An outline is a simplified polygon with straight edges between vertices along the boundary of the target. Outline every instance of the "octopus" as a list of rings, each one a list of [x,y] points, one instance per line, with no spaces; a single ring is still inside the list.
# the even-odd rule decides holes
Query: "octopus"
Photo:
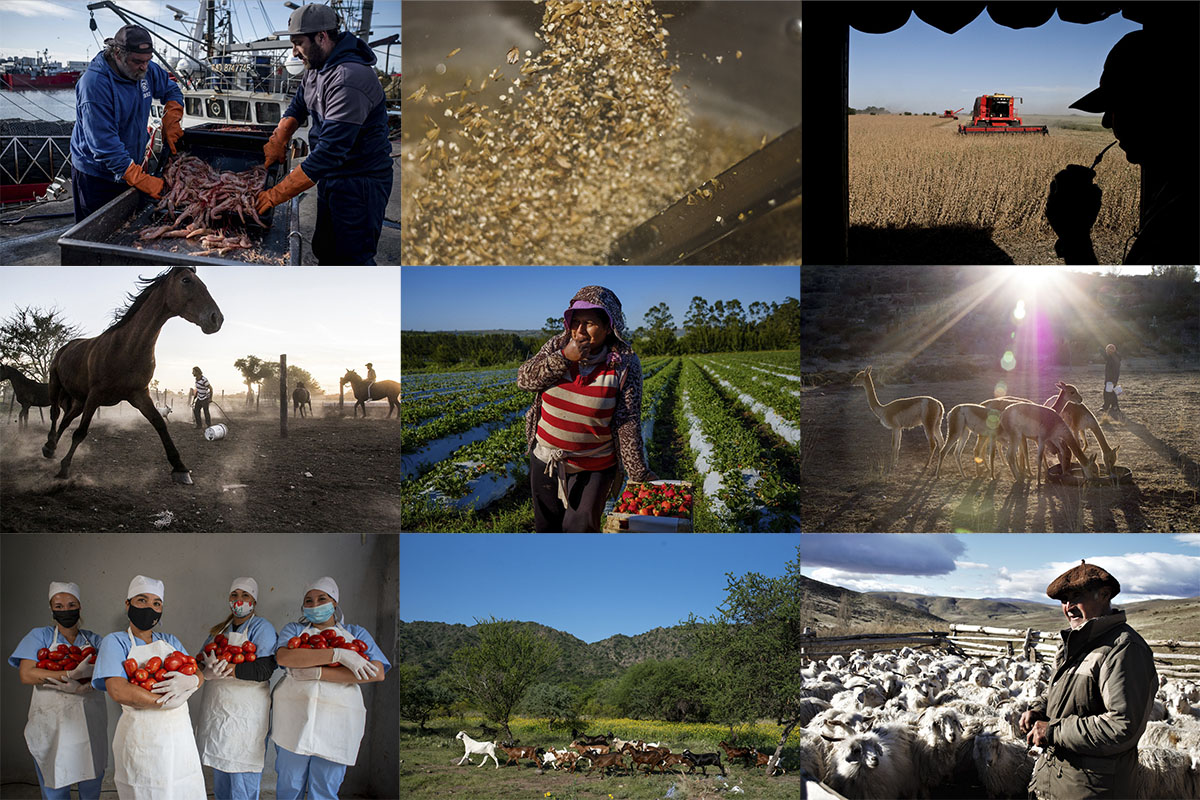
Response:
[[[243,228],[248,224],[247,215],[252,222],[264,228],[268,227],[256,212],[257,194],[265,187],[267,169],[260,165],[241,172],[217,171],[201,159],[193,156],[182,156],[169,163],[164,175],[164,183],[169,189],[155,208],[166,212],[166,223],[143,230],[138,238],[145,240],[176,238],[199,244],[206,248],[195,255],[207,255],[215,252],[223,255],[238,249],[248,249],[253,246],[246,234],[236,235],[228,232],[228,227],[234,224],[235,213]]]

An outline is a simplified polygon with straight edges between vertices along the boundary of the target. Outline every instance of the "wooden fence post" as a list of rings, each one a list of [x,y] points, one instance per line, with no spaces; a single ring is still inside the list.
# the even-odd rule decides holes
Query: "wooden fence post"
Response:
[[[279,360],[280,382],[280,432],[281,438],[287,438],[287,433],[288,412],[287,403],[287,358],[286,354],[281,354]]]

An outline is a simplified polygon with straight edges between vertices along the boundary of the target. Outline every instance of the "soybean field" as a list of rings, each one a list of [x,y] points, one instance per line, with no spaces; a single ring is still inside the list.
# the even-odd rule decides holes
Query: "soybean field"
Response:
[[[693,529],[698,532],[799,531],[799,486],[800,356],[795,350],[643,358],[642,434],[650,467],[660,478],[685,480],[693,483]],[[432,532],[532,532],[534,513],[530,500],[525,414],[535,395],[516,386],[516,368],[459,373],[402,375],[402,530]]]

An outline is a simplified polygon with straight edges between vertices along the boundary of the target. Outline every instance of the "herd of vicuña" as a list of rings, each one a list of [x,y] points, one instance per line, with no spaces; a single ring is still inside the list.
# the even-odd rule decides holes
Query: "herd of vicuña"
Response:
[[[989,798],[1026,798],[1036,754],[1027,749],[1020,716],[1045,692],[1052,670],[1050,664],[1011,658],[984,659],[904,650],[869,654],[861,650],[816,661],[801,669],[799,749],[801,773],[820,781],[850,800],[926,798],[951,786],[981,787]],[[1161,676],[1147,727],[1138,745],[1138,799],[1200,797],[1200,682]]]
[[[565,767],[573,774],[582,761],[587,763],[586,775],[598,769],[603,778],[610,769],[635,774],[643,768],[648,776],[656,769],[662,774],[673,767],[686,767],[689,774],[699,768],[703,775],[707,775],[707,767],[715,767],[723,777],[727,773],[718,752],[694,753],[685,748],[681,753],[672,753],[669,747],[660,742],[626,741],[612,734],[588,736],[573,730],[573,741],[567,747],[546,749],[541,747],[519,746],[519,742],[479,742],[460,730],[455,738],[464,744],[465,752],[457,764],[469,763],[472,755],[484,756],[478,766],[482,767],[490,756],[499,769],[498,751],[508,756],[504,766],[525,759],[533,761],[540,769]],[[725,751],[729,760],[742,759],[748,768],[769,767],[778,775],[786,772],[776,761],[773,753],[766,753],[753,748],[734,747],[723,741],[719,744]]]
[[[962,451],[971,433],[977,436],[974,454],[975,465],[983,466],[985,454],[991,477],[995,479],[995,455],[998,445],[1007,447],[1007,462],[1015,481],[1029,477],[1028,441],[1037,444],[1037,481],[1041,483],[1043,466],[1050,455],[1058,456],[1064,478],[1071,474],[1072,456],[1080,462],[1086,479],[1101,478],[1095,455],[1088,455],[1088,431],[1094,435],[1101,450],[1106,474],[1113,477],[1118,447],[1110,446],[1094,413],[1086,406],[1076,386],[1060,381],[1056,383],[1059,392],[1040,405],[1026,398],[1007,396],[990,398],[978,403],[965,403],[954,406],[946,416],[942,402],[931,396],[900,398],[884,404],[877,397],[870,366],[852,378],[851,385],[864,387],[869,407],[883,426],[891,431],[891,468],[898,463],[903,430],[920,426],[924,429],[930,449],[926,469],[937,459],[936,476],[948,452],[954,447],[960,475],[966,477],[961,461]],[[943,415],[947,418],[948,434],[942,432]]]

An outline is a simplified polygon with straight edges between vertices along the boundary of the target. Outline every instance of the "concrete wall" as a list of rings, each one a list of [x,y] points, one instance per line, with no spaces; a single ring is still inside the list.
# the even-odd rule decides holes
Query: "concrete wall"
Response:
[[[289,621],[298,621],[304,586],[311,579],[327,574],[337,580],[341,595],[339,604],[348,622],[365,626],[394,666],[398,651],[398,536],[369,534],[98,534],[24,535],[10,534],[0,537],[0,650],[5,660],[31,628],[52,624],[47,604],[47,587],[52,579],[78,582],[83,596],[82,626],[102,635],[125,628],[124,597],[129,582],[138,573],[165,581],[164,615],[158,629],[178,636],[189,652],[196,652],[212,626],[228,616],[228,588],[234,577],[249,575],[259,582],[258,614],[280,629]],[[340,797],[389,798],[398,797],[398,683],[391,674],[383,683],[363,686],[368,723],[356,765],[348,769]],[[35,782],[34,763],[23,738],[32,687],[21,684],[16,670],[5,663],[0,672],[0,783]],[[121,709],[110,698],[108,708],[110,752],[105,784],[112,782],[111,740]],[[269,745],[262,789],[274,790],[274,747]],[[199,716],[199,692],[189,702],[194,723]],[[204,769],[211,787],[211,769]]]

